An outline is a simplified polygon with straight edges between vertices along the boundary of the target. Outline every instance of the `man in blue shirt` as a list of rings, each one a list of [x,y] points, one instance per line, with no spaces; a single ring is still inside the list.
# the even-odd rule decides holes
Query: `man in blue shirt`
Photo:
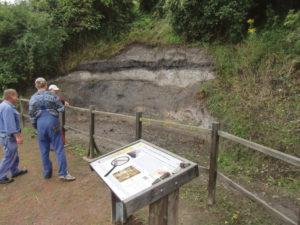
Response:
[[[59,178],[64,181],[72,181],[76,179],[68,173],[67,166],[67,162],[65,154],[64,145],[62,139],[60,122],[59,121],[59,113],[64,111],[64,106],[60,101],[58,96],[48,91],[47,90],[47,81],[43,78],[38,78],[35,82],[35,86],[38,90],[31,98],[29,104],[29,113],[33,126],[37,129],[38,135],[38,139],[43,166],[44,173],[43,174],[45,179],[48,179],[52,177],[52,164],[49,158],[50,146],[54,148],[59,169]]]
[[[15,180],[7,176],[10,171],[12,177],[16,177],[27,173],[27,169],[21,170],[18,168],[19,164],[18,145],[23,144],[23,137],[21,133],[20,124],[19,114],[16,109],[15,105],[17,104],[18,100],[18,96],[17,92],[13,89],[6,89],[3,95],[4,101],[0,105],[0,144],[3,148],[4,154],[3,159],[0,164],[0,184],[5,184],[10,183]]]

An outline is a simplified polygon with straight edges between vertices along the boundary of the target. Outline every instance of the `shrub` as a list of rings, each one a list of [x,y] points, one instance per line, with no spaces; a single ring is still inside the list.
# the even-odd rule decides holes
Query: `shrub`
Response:
[[[87,35],[91,33],[107,33],[108,30],[120,31],[133,17],[133,2],[130,0],[51,0],[30,0],[34,10],[45,12],[51,14],[56,25],[64,28],[70,36]]]
[[[0,4],[0,88],[2,89],[9,85],[18,84],[19,87],[25,85],[30,82],[37,76],[53,77],[57,75],[62,58],[62,51],[67,51],[73,46],[77,48],[81,41],[91,36],[102,35],[110,35],[122,31],[133,17],[133,2],[130,0],[31,0],[27,1],[22,1],[13,5],[5,4]]]
[[[218,39],[234,41],[240,41],[246,28],[245,24],[249,10],[251,6],[252,0],[196,0],[192,1],[184,0],[170,0],[166,3],[170,13],[171,21],[173,28],[179,33],[189,40],[211,40]]]
[[[20,86],[30,81],[36,76],[53,75],[57,72],[57,69],[63,44],[67,36],[63,29],[52,27],[52,19],[48,14],[40,12],[31,12],[27,4],[23,3],[15,6],[0,5],[0,85],[2,89],[11,84],[20,81]]]
[[[148,12],[147,13],[151,12],[154,8],[159,2],[161,0],[140,0],[140,10],[144,12]]]
[[[300,25],[299,27],[300,21],[300,11],[297,12],[293,10],[291,10],[288,14],[284,22],[284,27],[287,31],[288,33],[286,36],[286,41],[291,45],[292,45],[291,49],[293,50],[293,53],[299,55],[300,53]]]

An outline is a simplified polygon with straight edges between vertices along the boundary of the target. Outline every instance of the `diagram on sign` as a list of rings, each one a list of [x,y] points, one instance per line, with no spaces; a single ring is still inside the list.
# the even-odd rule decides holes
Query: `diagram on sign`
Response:
[[[143,142],[139,142],[90,163],[92,167],[104,181],[119,198],[120,200],[124,200],[158,183],[164,179],[174,175],[184,168],[184,162],[181,160],[171,155],[164,152],[153,146]]]

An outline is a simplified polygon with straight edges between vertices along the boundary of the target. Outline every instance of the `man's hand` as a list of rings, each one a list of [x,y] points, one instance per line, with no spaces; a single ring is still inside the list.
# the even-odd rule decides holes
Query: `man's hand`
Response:
[[[69,102],[65,101],[65,106],[69,106],[70,105]]]
[[[19,145],[23,144],[24,138],[22,134],[23,133],[18,133],[16,134],[15,135],[16,141],[18,145]]]

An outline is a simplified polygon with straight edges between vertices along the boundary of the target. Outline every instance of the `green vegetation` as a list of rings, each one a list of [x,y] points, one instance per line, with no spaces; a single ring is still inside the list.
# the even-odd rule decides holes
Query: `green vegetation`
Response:
[[[61,70],[66,72],[71,70],[75,68],[81,61],[85,60],[104,59],[109,58],[116,54],[128,45],[132,43],[137,42],[145,43],[150,45],[161,44],[177,44],[182,43],[181,37],[174,33],[167,19],[158,19],[154,18],[150,15],[137,15],[137,19],[132,23],[129,31],[115,36],[114,38],[92,38],[87,42],[82,43],[77,49],[70,50],[68,55],[65,59],[65,61]]]
[[[1,90],[5,86],[20,82],[21,88],[23,83],[29,81],[35,76],[39,74],[50,74],[56,72],[60,54],[66,35],[65,31],[58,27],[51,27],[52,20],[50,16],[42,12],[31,12],[28,5],[22,3],[15,6],[9,6],[0,4],[0,79]]]
[[[237,0],[225,1],[221,0],[201,1],[176,0],[174,1],[168,1],[168,8],[170,9],[171,21],[172,25],[176,31],[184,36],[188,40],[199,40],[201,39],[207,41],[209,40],[222,39],[233,41],[241,40],[244,35],[246,28],[244,21],[246,21],[253,2],[252,0]]]
[[[300,78],[300,2],[296,0],[267,1],[249,0],[199,0],[195,1],[181,0],[141,0],[139,5],[137,1],[89,0],[33,0],[13,6],[0,4],[0,88],[13,85],[21,87],[31,82],[37,76],[53,77],[59,74],[65,74],[76,67],[81,61],[110,58],[131,43],[138,42],[153,45],[162,45],[177,44],[204,47],[212,53],[216,69],[216,79],[204,84],[198,91],[204,93],[204,99],[210,112],[222,122],[223,129],[236,135],[299,157],[300,141]],[[287,193],[291,196],[300,198],[299,170],[278,161],[222,140],[219,161],[220,168],[227,174],[238,177],[245,183],[261,179],[274,192]],[[229,207],[224,219],[230,224],[245,224],[246,212],[236,213],[239,209],[226,202],[226,196],[220,196],[224,208]],[[75,151],[83,155],[83,147],[75,146]]]
[[[73,152],[77,155],[81,157],[86,156],[87,152],[86,146],[85,148],[84,146],[79,144],[71,143],[70,146],[71,144],[70,148],[72,151]]]
[[[236,135],[299,157],[300,142],[299,133],[300,103],[299,56],[300,52],[299,43],[300,32],[298,24],[300,24],[300,12],[291,11],[281,23],[272,17],[268,22],[268,26],[257,33],[251,33],[240,43],[236,45],[228,44],[214,44],[209,47],[214,57],[217,73],[217,79],[206,83],[201,90],[205,93],[207,106],[214,115],[222,121],[223,129]],[[268,186],[274,188],[275,192],[289,193],[293,196],[299,196],[299,170],[286,164],[237,145],[223,141],[220,156],[220,167],[228,174],[241,177],[244,182],[259,180],[267,180]]]
[[[86,40],[91,36],[101,35],[109,37],[114,35],[126,29],[128,23],[133,19],[133,2],[128,0],[113,1],[113,0],[53,0],[32,0],[28,1],[23,1],[14,5],[8,5],[4,3],[0,3],[0,87],[2,89],[8,86],[15,86],[19,88],[23,88],[38,76],[53,77],[57,76],[61,71],[58,70],[66,51],[67,53],[69,49],[76,48],[79,43]]]
[[[300,13],[291,12],[285,21],[283,25],[276,25],[270,30],[266,30],[259,33],[250,34],[243,42],[238,45],[211,45],[211,51],[215,59],[218,77],[218,79],[207,84],[204,88],[207,95],[207,102],[210,109],[220,118],[222,118],[225,129],[235,133],[237,136],[252,138],[261,143],[272,146],[278,149],[296,155],[300,153],[295,151],[300,147],[300,141],[298,131],[299,125],[298,121],[300,114],[299,95],[300,91],[299,72],[297,69],[297,56],[300,53],[299,40],[295,38],[300,35],[298,24],[300,23]],[[287,28],[286,24],[293,24]]]

